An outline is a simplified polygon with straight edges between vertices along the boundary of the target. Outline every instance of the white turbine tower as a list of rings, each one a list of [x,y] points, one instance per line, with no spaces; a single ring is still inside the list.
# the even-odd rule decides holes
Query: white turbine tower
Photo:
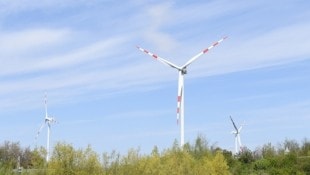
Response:
[[[238,154],[241,150],[242,152],[242,146],[240,137],[240,133],[242,129],[242,124],[238,129],[237,127],[233,120],[231,116],[230,117],[231,121],[235,129],[235,130],[230,133],[234,134],[235,138],[235,154]]]
[[[187,72],[187,67],[199,57],[204,54],[227,38],[228,37],[225,37],[221,39],[213,44],[209,47],[202,51],[198,54],[193,57],[182,66],[178,66],[170,62],[165,59],[158,56],[142,48],[137,46],[137,47],[140,51],[144,52],[162,63],[178,70],[179,74],[178,79],[178,87],[177,106],[177,123],[179,119],[181,124],[180,129],[180,146],[183,147],[184,143],[184,76]]]
[[[44,122],[41,126],[37,133],[35,140],[37,140],[38,137],[41,131],[44,127],[46,124],[47,126],[47,136],[46,151],[47,151],[46,158],[46,162],[50,161],[49,160],[50,150],[49,146],[50,142],[50,134],[51,124],[55,122],[56,122],[54,118],[49,116],[47,110],[47,98],[46,94],[44,99],[45,109],[45,117]]]

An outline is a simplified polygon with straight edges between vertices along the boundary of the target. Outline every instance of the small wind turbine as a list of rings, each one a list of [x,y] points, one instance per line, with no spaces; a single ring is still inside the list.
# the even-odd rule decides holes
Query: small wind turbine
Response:
[[[184,143],[184,75],[187,74],[187,67],[199,57],[204,54],[217,45],[225,39],[228,37],[225,37],[221,39],[213,44],[209,47],[202,51],[198,54],[193,57],[182,66],[178,66],[170,62],[165,59],[158,56],[138,46],[137,47],[140,51],[144,52],[162,63],[178,70],[179,74],[178,81],[178,87],[177,106],[177,122],[180,120],[181,125],[180,130],[180,146],[183,147]]]
[[[46,157],[46,162],[50,161],[49,160],[50,148],[49,150],[50,138],[50,134],[51,124],[56,122],[56,120],[52,117],[48,115],[47,108],[47,98],[46,94],[44,99],[45,109],[45,117],[44,122],[41,126],[37,133],[35,140],[37,141],[37,139],[41,131],[44,127],[46,124],[47,126],[47,141],[46,148],[47,152]]]
[[[240,137],[240,133],[242,129],[243,125],[241,125],[238,129],[237,127],[233,120],[231,116],[230,117],[231,121],[235,129],[235,130],[230,133],[234,134],[235,138],[235,154],[238,154],[241,150],[242,152],[242,146]]]

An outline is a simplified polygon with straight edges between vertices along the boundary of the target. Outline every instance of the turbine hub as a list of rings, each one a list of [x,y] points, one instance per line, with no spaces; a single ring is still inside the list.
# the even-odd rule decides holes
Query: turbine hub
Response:
[[[181,71],[183,75],[186,74],[187,74],[187,68],[185,66],[182,70],[181,68]]]

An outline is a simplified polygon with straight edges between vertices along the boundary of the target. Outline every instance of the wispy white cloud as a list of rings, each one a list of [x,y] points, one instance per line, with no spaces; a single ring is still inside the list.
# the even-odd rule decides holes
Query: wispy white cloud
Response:
[[[168,2],[164,2],[166,3],[158,4],[154,5],[147,8],[145,16],[146,16],[148,26],[145,31],[144,33],[144,37],[148,42],[152,43],[155,47],[160,48],[160,49],[165,51],[170,50],[178,45],[178,43],[172,36],[165,32],[164,31],[163,27],[169,25],[170,22],[173,22],[170,16],[171,12],[172,11],[173,11],[172,7],[172,3]]]
[[[0,48],[6,50],[7,54],[0,57],[6,64],[2,64],[1,68],[2,70],[0,74],[4,75],[11,74],[21,73],[25,73],[48,70],[51,69],[59,69],[78,65],[98,59],[104,57],[111,56],[112,52],[111,50],[127,40],[128,39],[120,37],[110,38],[94,42],[89,45],[72,49],[69,47],[70,50],[64,52],[65,51],[57,51],[51,56],[44,56],[30,55],[38,50],[46,50],[46,47],[50,46],[50,49],[55,49],[53,46],[57,44],[65,46],[65,40],[69,38],[68,33],[61,30],[51,30],[45,29],[37,30],[35,29],[30,31],[23,31],[15,33],[11,33],[5,37],[3,41],[2,40],[0,44]],[[74,42],[71,37],[70,37],[71,42]]]
[[[3,97],[7,94],[13,94],[19,91],[35,92],[47,89],[57,89],[57,91],[80,93],[87,93],[92,90],[102,90],[108,93],[132,90],[139,90],[156,86],[160,87],[159,83],[176,81],[176,72],[154,61],[147,56],[135,49],[136,38],[141,38],[154,45],[154,50],[159,50],[165,53],[174,52],[167,57],[173,56],[171,62],[187,61],[188,57],[180,58],[185,52],[195,55],[199,48],[205,47],[205,41],[198,41],[194,44],[181,41],[178,34],[174,33],[174,27],[184,23],[184,27],[196,21],[206,22],[214,17],[220,18],[250,7],[255,7],[258,3],[241,3],[233,4],[226,1],[214,1],[210,3],[195,3],[182,7],[170,2],[149,5],[144,9],[139,9],[124,22],[125,26],[134,22],[140,27],[138,32],[128,31],[128,35],[114,35],[100,39],[93,39],[77,46],[74,43],[82,41],[87,37],[95,37],[100,32],[83,36],[72,28],[57,29],[37,28],[3,33],[3,39],[0,43],[0,47],[6,50],[8,57],[0,57],[6,64],[2,64],[0,75],[15,78],[8,80],[3,80],[1,88]],[[310,28],[309,23],[297,23],[290,26],[280,27],[260,35],[255,35],[255,32],[241,36],[231,36],[218,46],[191,65],[188,77],[201,77],[251,69],[283,63],[290,61],[295,61],[297,56],[301,59],[310,54],[307,47],[310,43],[308,32]],[[42,49],[46,50],[51,49],[46,57],[43,52],[39,56],[34,53]],[[4,99],[3,104],[5,103],[13,105],[15,100]],[[51,6],[62,2],[55,2],[47,1],[45,6]],[[10,8],[18,8],[18,4],[12,4]],[[40,7],[25,7],[19,7],[27,9]],[[22,54],[31,56],[23,58]],[[34,77],[32,73],[38,73]],[[177,53],[173,51],[180,49]],[[302,40],[302,45],[298,44]]]
[[[205,56],[207,60],[203,61],[204,59],[198,60],[204,64],[192,64],[192,70],[193,72],[191,76],[200,76],[220,74],[239,71],[254,69],[298,61],[305,59],[309,59],[310,51],[307,46],[310,44],[310,35],[306,34],[309,29],[310,31],[310,23],[304,23],[300,24],[298,23],[290,26],[280,27],[261,35],[251,36],[251,38],[242,38],[245,40],[241,40],[232,36],[229,38],[218,47],[213,50],[214,54],[210,52],[209,56]]]
[[[45,29],[41,28],[43,29],[31,29],[20,31],[9,32],[5,31],[0,32],[1,41],[0,42],[0,47],[3,51],[1,53],[1,57],[5,56],[10,57],[16,57],[17,54],[22,55],[26,53],[24,52],[29,52],[29,50],[34,50],[54,45],[54,44],[58,44],[65,41],[67,36],[70,35],[70,31],[66,29],[61,30],[57,29],[51,30],[53,29]]]
[[[165,110],[161,110],[158,109],[154,110],[147,110],[131,111],[124,113],[119,113],[104,117],[107,119],[117,119],[115,120],[124,119],[139,119],[143,118],[146,119],[150,117],[163,116],[161,115],[168,114],[166,113],[170,111]]]
[[[49,8],[55,7],[60,8],[71,6],[71,7],[77,4],[83,4],[85,5],[94,3],[86,0],[77,0],[79,1],[71,0],[62,0],[64,1],[58,0],[33,0],[29,1],[25,0],[21,0],[19,1],[1,1],[0,4],[0,12],[6,14],[14,13],[18,13],[31,10]]]

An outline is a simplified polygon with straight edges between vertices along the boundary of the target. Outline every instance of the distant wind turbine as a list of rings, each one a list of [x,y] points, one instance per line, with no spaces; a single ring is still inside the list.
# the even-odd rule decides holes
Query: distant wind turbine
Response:
[[[199,57],[207,52],[227,38],[228,37],[225,37],[221,39],[213,44],[209,47],[202,51],[198,54],[190,59],[182,66],[181,67],[174,64],[170,62],[165,59],[158,56],[138,46],[137,47],[140,51],[144,52],[162,63],[178,70],[179,74],[178,81],[178,87],[177,106],[177,123],[180,119],[181,128],[180,126],[180,146],[183,147],[184,143],[184,75],[187,74],[187,67]]]
[[[242,129],[243,125],[241,125],[238,129],[237,127],[231,116],[230,117],[231,121],[235,129],[235,130],[230,133],[234,134],[235,138],[235,154],[238,154],[241,150],[242,152],[242,146],[240,137],[240,133]]]
[[[35,140],[37,141],[37,139],[41,131],[44,127],[46,124],[47,126],[47,141],[46,148],[47,152],[46,157],[46,162],[50,161],[49,160],[50,152],[49,143],[50,145],[50,134],[51,124],[56,122],[56,120],[52,117],[49,116],[47,110],[47,98],[46,94],[44,99],[45,109],[45,117],[44,122],[41,126],[37,133]]]

